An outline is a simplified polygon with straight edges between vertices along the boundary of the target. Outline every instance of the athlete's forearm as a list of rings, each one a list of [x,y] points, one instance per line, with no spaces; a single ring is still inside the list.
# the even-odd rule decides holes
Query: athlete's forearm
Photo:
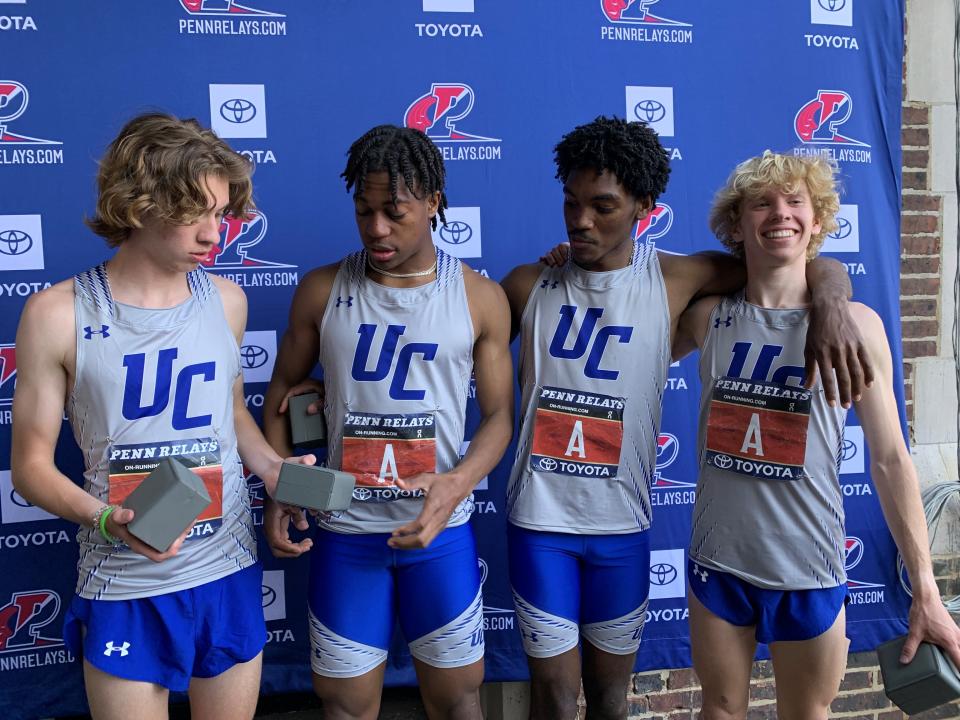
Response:
[[[813,304],[830,303],[844,303],[852,297],[852,288],[847,271],[844,265],[834,259],[822,257],[817,257],[806,265],[806,277]]]
[[[16,490],[26,501],[68,521],[87,527],[92,527],[92,517],[104,503],[89,494],[56,468],[52,462],[19,460],[14,453],[11,473],[13,484]]]
[[[276,485],[282,458],[266,440],[250,413],[245,406],[241,408],[235,408],[235,428],[239,455],[247,468],[265,482],[268,491],[271,495]]]
[[[275,451],[285,457],[292,455],[293,451],[287,418],[279,413],[279,408],[286,394],[294,384],[285,382],[282,378],[275,376],[271,380],[264,398],[263,417],[263,433],[267,441]]]
[[[502,457],[510,441],[512,434],[512,414],[509,408],[502,408],[483,418],[471,441],[467,452],[464,457],[450,473],[457,481],[462,491],[462,498],[467,497],[478,483],[493,470]]]
[[[923,599],[928,595],[940,596],[933,574],[929,550],[929,541],[916,472],[905,448],[900,451],[889,453],[889,457],[873,457],[871,463],[871,473],[888,526],[902,557],[909,575],[915,599]]]

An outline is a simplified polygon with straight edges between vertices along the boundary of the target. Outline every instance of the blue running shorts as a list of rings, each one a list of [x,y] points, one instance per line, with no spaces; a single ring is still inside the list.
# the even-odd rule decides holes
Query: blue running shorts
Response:
[[[773,590],[755,586],[732,574],[704,567],[691,560],[688,564],[688,580],[691,592],[711,613],[734,625],[744,627],[756,626],[756,641],[766,644],[782,641],[802,641],[817,637],[832,627],[847,598],[848,591],[845,583],[832,588],[801,590]]]
[[[191,677],[206,678],[217,676],[234,665],[254,659],[261,651],[267,639],[262,607],[262,567],[256,564],[225,577],[196,587],[167,594],[129,600],[92,600],[74,596],[64,620],[64,638],[68,649],[105,673],[124,679],[154,683],[174,691],[187,691]]]

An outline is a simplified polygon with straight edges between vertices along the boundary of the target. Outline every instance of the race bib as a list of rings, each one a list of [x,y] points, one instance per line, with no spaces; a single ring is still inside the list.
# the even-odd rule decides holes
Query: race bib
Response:
[[[599,394],[542,386],[538,391],[530,465],[531,470],[581,477],[615,477],[618,470],[623,434],[622,422],[625,399]]]
[[[120,505],[133,490],[167,457],[175,457],[202,480],[211,499],[210,505],[200,514],[187,540],[195,540],[213,535],[222,525],[223,507],[223,478],[219,440],[210,437],[165,442],[118,445],[110,445],[109,452],[108,503]]]
[[[371,502],[386,502],[407,497],[420,497],[421,491],[412,492],[399,490],[396,486],[396,479],[409,479],[420,473],[436,473],[436,436],[435,417],[433,413],[387,414],[349,412],[344,416],[341,469],[356,476],[355,500]]]
[[[723,377],[716,381],[710,402],[704,462],[720,469],[756,478],[791,481],[800,479],[803,474],[812,391],[770,382]]]

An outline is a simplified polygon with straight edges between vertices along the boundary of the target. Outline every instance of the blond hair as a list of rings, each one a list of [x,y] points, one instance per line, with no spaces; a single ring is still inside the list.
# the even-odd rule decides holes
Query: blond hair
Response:
[[[116,247],[129,237],[131,231],[142,227],[145,219],[152,218],[168,224],[187,225],[197,220],[210,207],[205,178],[212,175],[225,179],[229,187],[228,214],[241,217],[253,210],[251,174],[253,168],[248,160],[235,152],[212,131],[204,128],[194,119],[180,119],[163,113],[147,113],[128,122],[108,148],[99,165],[97,181],[99,191],[95,215],[85,221],[95,233],[105,238],[111,247]]]
[[[709,216],[709,227],[726,248],[737,257],[743,257],[743,245],[734,240],[733,233],[740,221],[744,201],[754,199],[772,187],[789,194],[797,193],[804,184],[809,193],[815,217],[821,224],[821,230],[811,237],[806,253],[807,261],[816,257],[826,236],[838,228],[835,216],[839,209],[838,183],[836,178],[837,168],[835,163],[820,155],[798,156],[776,153],[766,149],[761,156],[751,158],[737,165],[725,184],[715,195]]]

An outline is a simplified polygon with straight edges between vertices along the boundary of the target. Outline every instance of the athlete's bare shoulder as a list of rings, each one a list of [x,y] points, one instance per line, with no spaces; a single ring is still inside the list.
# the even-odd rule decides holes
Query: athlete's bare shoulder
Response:
[[[292,302],[292,311],[314,317],[319,318],[324,312],[338,272],[343,261],[333,263],[316,268],[310,271],[300,280]]]
[[[543,263],[537,262],[517,266],[507,274],[501,282],[504,291],[510,306],[512,325],[511,337],[515,337],[519,331],[520,323],[530,294],[538,278],[546,267]]]
[[[489,292],[492,288],[500,286],[496,282],[478,272],[465,263],[461,262],[464,278],[465,287],[468,294],[472,292]]]
[[[859,302],[851,301],[849,304],[849,309],[851,314],[856,321],[865,323],[869,325],[871,330],[877,327],[883,328],[883,324],[882,320],[877,312],[869,306]]]
[[[223,277],[215,273],[209,272],[207,276],[219,292],[225,303],[240,302],[245,302],[245,293],[237,284],[228,278]]]
[[[503,327],[504,333],[508,327],[509,317],[507,300],[500,285],[462,263],[464,278],[464,286],[471,315],[473,319],[477,336],[489,331],[493,327]]]
[[[67,316],[72,325],[75,324],[74,313],[74,306],[75,294],[73,277],[59,282],[33,295],[28,299],[21,317],[21,321],[32,315],[39,315],[43,319],[55,322],[62,316]]]
[[[75,299],[74,280],[71,278],[57,283],[29,297],[21,315],[17,336],[18,345],[24,342],[43,346],[49,352],[56,353],[65,363],[72,354],[72,349],[75,345],[76,325],[74,305]]]

